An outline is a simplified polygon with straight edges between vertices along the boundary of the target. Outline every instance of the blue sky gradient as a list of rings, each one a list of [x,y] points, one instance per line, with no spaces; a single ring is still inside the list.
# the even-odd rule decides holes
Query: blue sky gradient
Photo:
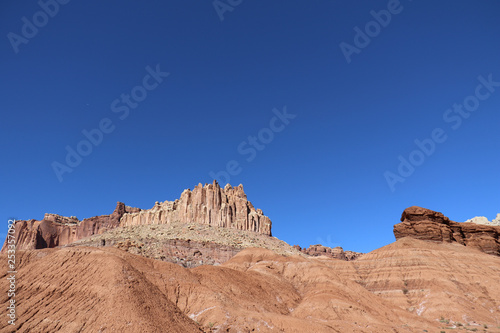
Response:
[[[8,219],[41,219],[46,212],[82,218],[111,213],[118,201],[147,210],[157,201],[178,199],[183,189],[214,180],[210,172],[232,171],[228,181],[233,185],[243,184],[249,200],[273,220],[273,235],[293,245],[323,244],[366,253],[394,241],[392,230],[406,207],[416,205],[443,212],[453,220],[462,221],[480,214],[492,219],[500,212],[500,142],[499,137],[500,111],[500,3],[496,1],[314,1],[194,1],[68,1],[41,1],[52,15],[36,14],[43,10],[38,2],[5,0],[0,5],[0,74],[1,146],[3,161],[0,165],[0,197],[1,240],[5,237]],[[66,163],[67,147],[89,153],[71,166]],[[108,133],[93,137],[97,145],[86,145],[83,130],[92,133],[103,124]],[[271,120],[285,111],[291,116],[284,120]],[[37,21],[36,33],[23,26]],[[340,45],[348,45],[352,52],[347,58]],[[432,138],[435,131],[439,132],[440,143]],[[54,161],[61,170],[72,172],[54,172]],[[420,149],[415,140],[424,143]]]

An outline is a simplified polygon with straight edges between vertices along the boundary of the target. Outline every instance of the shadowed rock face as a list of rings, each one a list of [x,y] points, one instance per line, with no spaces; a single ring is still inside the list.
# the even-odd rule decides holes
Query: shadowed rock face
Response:
[[[452,221],[441,213],[420,207],[414,206],[406,209],[403,213],[401,219],[402,222],[394,226],[394,234],[397,240],[404,237],[410,237],[423,240],[438,242],[456,242],[460,244],[478,249],[489,254],[500,256],[500,226],[495,226],[464,222],[460,223]]]
[[[15,227],[16,243],[16,248],[20,250],[27,249],[34,249],[51,248],[68,244],[80,239],[97,234],[99,234],[119,226],[120,220],[124,213],[136,211],[136,208],[128,207],[119,201],[113,213],[109,215],[105,215],[88,218],[81,221],[74,217],[66,217],[54,214],[45,214],[44,219],[38,221],[33,219],[26,221],[16,221]],[[2,249],[2,252],[5,248],[5,243]]]
[[[233,188],[228,184],[223,190],[214,180],[213,184],[197,185],[192,192],[189,188],[183,192],[180,199],[170,202],[156,203],[154,207],[148,210],[144,210],[127,206],[119,201],[112,214],[93,217],[80,221],[75,217],[66,217],[55,214],[46,214],[43,220],[16,221],[15,227],[16,243],[16,248],[20,250],[50,248],[66,245],[86,237],[103,233],[121,226],[128,226],[158,224],[168,224],[173,222],[206,224],[213,226],[252,231],[271,236],[271,220],[259,209],[255,209],[252,204],[248,201],[242,185]],[[2,251],[7,247],[5,242]]]

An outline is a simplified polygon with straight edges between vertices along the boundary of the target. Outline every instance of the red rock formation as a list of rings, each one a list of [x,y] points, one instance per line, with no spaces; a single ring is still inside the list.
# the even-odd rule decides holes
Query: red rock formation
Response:
[[[305,254],[312,256],[322,256],[339,259],[347,261],[355,260],[364,253],[360,253],[351,251],[344,251],[342,247],[338,247],[332,248],[324,246],[319,244],[317,245],[312,245],[307,248],[302,248],[298,245],[292,246],[296,249],[300,251]]]
[[[438,242],[456,242],[463,245],[476,248],[486,253],[500,256],[500,227],[497,226],[485,225],[464,222],[460,223],[452,221],[441,213],[420,207],[415,206],[405,209],[401,218],[402,222],[394,226],[394,234],[397,240],[404,237],[410,237],[423,240]]]
[[[215,180],[212,184],[199,185],[195,187],[193,191],[186,189],[181,195],[180,199],[173,201],[167,201],[160,203],[156,202],[154,207],[148,210],[141,210],[138,212],[124,214],[121,221],[121,226],[128,226],[150,224],[168,224],[174,222],[179,222],[188,223],[195,222],[214,226],[253,231],[271,236],[271,220],[266,216],[264,216],[262,210],[254,208],[252,204],[248,201],[242,185],[233,188],[228,184],[222,189]]]
[[[66,245],[86,237],[102,233],[120,226],[129,226],[149,224],[167,224],[173,222],[198,223],[243,230],[248,230],[271,236],[271,220],[259,209],[255,209],[252,204],[248,201],[242,185],[233,188],[229,184],[222,190],[215,180],[213,184],[199,185],[192,191],[188,189],[183,192],[180,199],[170,202],[156,203],[152,209],[144,210],[127,206],[119,201],[113,214],[93,217],[80,221],[75,217],[66,217],[54,214],[48,214],[41,220],[16,221],[15,228],[17,242],[15,247],[19,250],[49,248]],[[5,249],[5,244],[1,251]]]
[[[95,234],[99,234],[103,232],[119,226],[120,220],[124,213],[137,211],[137,209],[126,206],[122,203],[118,202],[113,214],[93,217],[80,221],[75,217],[66,217],[55,214],[45,214],[44,219],[38,221],[33,219],[26,221],[18,220],[15,225],[16,247],[18,250],[31,249],[52,248],[58,246],[66,245],[75,241]],[[5,242],[2,252],[5,249]]]

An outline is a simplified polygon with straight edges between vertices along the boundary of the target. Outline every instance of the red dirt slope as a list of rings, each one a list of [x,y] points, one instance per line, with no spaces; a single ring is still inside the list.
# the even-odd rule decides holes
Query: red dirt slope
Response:
[[[473,331],[500,332],[500,258],[457,244],[440,244],[405,238],[394,243],[364,255],[357,260],[348,262],[324,257],[306,258],[297,256],[285,257],[263,249],[246,249],[221,266],[203,266],[187,269],[174,264],[146,258],[113,248],[71,248],[22,251],[17,254],[20,264],[18,274],[18,332],[289,332],[441,332]],[[0,332],[11,332],[4,319],[0,325]],[[7,290],[7,279],[1,275],[0,288]],[[4,309],[8,303],[5,294],[1,300]],[[2,255],[0,261],[5,264],[6,258]]]

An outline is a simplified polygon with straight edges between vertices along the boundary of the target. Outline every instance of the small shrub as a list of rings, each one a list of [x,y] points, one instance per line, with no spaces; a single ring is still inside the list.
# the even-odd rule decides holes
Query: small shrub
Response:
[[[403,288],[402,291],[405,295],[408,294],[409,290],[407,288]]]

